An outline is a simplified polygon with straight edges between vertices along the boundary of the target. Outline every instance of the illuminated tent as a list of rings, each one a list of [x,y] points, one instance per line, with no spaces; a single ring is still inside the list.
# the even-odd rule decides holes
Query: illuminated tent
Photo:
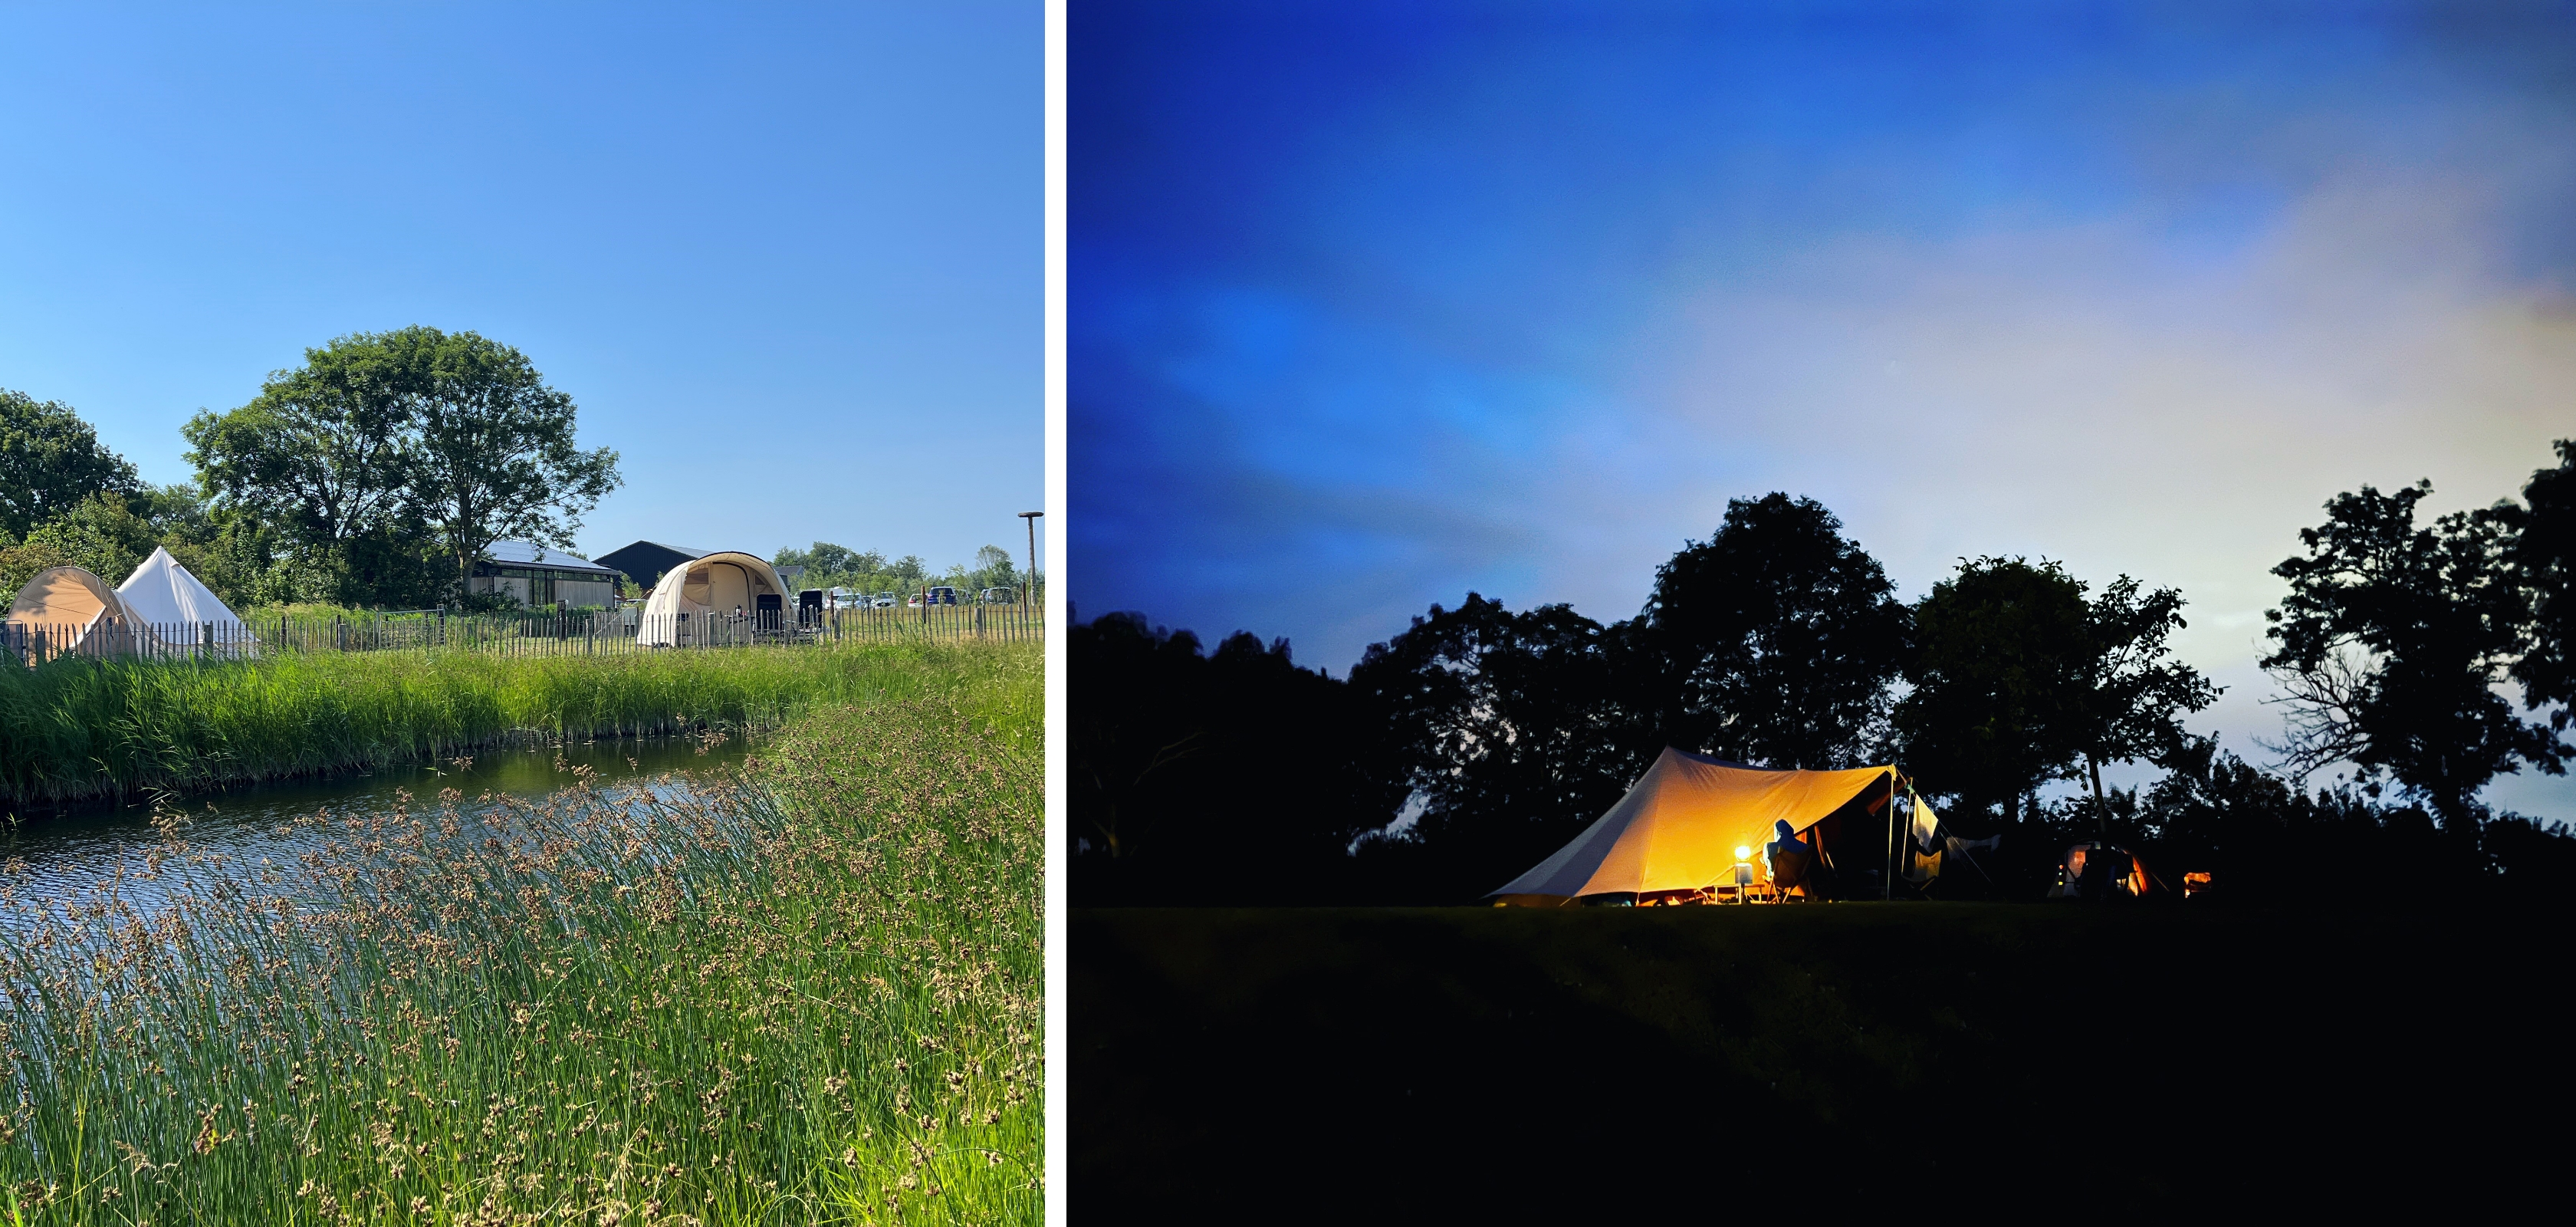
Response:
[[[1560,906],[1591,896],[1629,896],[1698,890],[1731,881],[1739,861],[1758,863],[1780,820],[1830,857],[1838,832],[1817,828],[1848,813],[1882,814],[1890,799],[1894,768],[1882,766],[1833,771],[1756,769],[1667,748],[1619,801],[1572,841],[1525,874],[1488,895],[1500,905]],[[1751,856],[1739,859],[1737,848],[1750,849]]]
[[[675,646],[707,642],[712,633],[707,629],[714,618],[728,617],[738,608],[764,626],[775,626],[783,613],[786,589],[771,564],[754,555],[721,550],[672,567],[659,580],[643,607],[637,642],[645,646]]]
[[[38,573],[21,588],[8,611],[7,621],[52,638],[54,651],[77,651],[87,654],[115,654],[134,651],[139,642],[149,643],[149,633],[116,593],[95,574],[78,566],[58,566]]]
[[[136,621],[164,630],[176,624],[196,628],[212,625],[214,640],[235,644],[246,638],[247,631],[239,617],[164,548],[157,548],[114,592]]]
[[[2047,890],[2047,899],[2068,898],[2110,899],[2141,898],[2164,887],[2139,857],[2126,850],[2099,841],[2072,845],[2063,859],[2056,882]]]

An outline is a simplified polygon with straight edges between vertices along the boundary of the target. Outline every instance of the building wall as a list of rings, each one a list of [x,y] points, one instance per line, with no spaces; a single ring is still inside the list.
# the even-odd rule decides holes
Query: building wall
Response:
[[[617,592],[614,583],[607,579],[584,575],[579,578],[557,578],[553,584],[553,599],[573,608],[610,605]],[[524,605],[537,605],[531,594],[532,580],[521,577],[474,576],[469,590],[476,593],[504,593]]]

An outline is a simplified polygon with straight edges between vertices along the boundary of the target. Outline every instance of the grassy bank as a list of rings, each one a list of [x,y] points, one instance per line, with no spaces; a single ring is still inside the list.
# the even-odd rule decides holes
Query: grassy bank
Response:
[[[666,795],[578,785],[483,831],[458,824],[447,796],[405,812],[347,820],[342,842],[294,876],[271,868],[248,880],[213,872],[174,823],[166,847],[122,876],[190,872],[201,884],[149,914],[122,900],[113,879],[76,899],[30,900],[0,886],[12,917],[0,953],[12,994],[5,1045],[22,1106],[0,1120],[7,1213],[32,1223],[614,1223],[1035,1222],[1040,1204],[1038,875],[1042,827],[1041,692],[1035,651],[944,652],[916,658],[904,701],[815,709],[733,776]]]
[[[258,781],[448,755],[520,733],[579,738],[650,735],[694,728],[776,725],[809,705],[863,703],[906,693],[951,648],[872,646],[662,652],[600,657],[512,657],[481,653],[323,653],[238,662],[60,660],[35,669],[0,669],[0,803],[26,804]]]
[[[1077,1221],[1157,1219],[1259,1188],[1271,1219],[1528,1217],[1531,1206],[1578,1198],[1618,1217],[1784,1210],[1822,1220],[2039,1211],[2122,1218],[2214,1209],[2266,1186],[2306,1199],[2385,1184],[2391,1173],[2440,1174],[2418,1146],[2435,1121],[2491,1121],[2499,1089],[2553,1112],[2558,1063],[2520,1063],[2505,1081],[2448,1064],[2455,1038],[2554,1034],[2556,956],[2560,915],[2518,915],[2432,902],[2287,912],[2017,905],[1850,904],[1784,908],[1075,911],[1070,921],[1069,1185]],[[2385,1155],[2388,1169],[2345,1182]]]

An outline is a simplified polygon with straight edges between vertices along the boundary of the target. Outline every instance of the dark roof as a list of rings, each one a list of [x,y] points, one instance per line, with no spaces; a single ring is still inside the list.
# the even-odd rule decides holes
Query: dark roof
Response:
[[[486,553],[487,560],[497,564],[540,567],[553,570],[572,571],[614,575],[619,573],[617,569],[535,543],[507,539],[494,541]]]
[[[612,567],[643,585],[651,585],[676,565],[720,551],[708,550],[651,541],[637,541],[598,556],[598,561]]]

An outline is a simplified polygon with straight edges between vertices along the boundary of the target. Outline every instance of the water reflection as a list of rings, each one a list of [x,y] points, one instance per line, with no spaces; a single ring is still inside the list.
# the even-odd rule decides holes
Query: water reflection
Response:
[[[344,820],[392,812],[405,789],[412,795],[415,817],[436,809],[438,793],[451,787],[463,794],[458,816],[471,825],[501,797],[532,798],[572,785],[578,768],[588,767],[602,784],[649,783],[662,775],[729,766],[742,758],[745,748],[737,738],[711,747],[681,738],[523,749],[487,749],[466,760],[386,768],[364,775],[264,785],[188,797],[178,804],[190,815],[184,833],[193,865],[256,876],[264,864],[291,870],[300,854],[349,835]],[[132,876],[145,854],[161,843],[148,802],[60,814],[26,821],[0,835],[0,858],[10,862],[6,884],[18,898],[64,897],[91,891],[123,869]],[[182,871],[150,885],[128,879],[119,893],[138,904],[195,874]],[[298,826],[295,820],[327,809],[333,822]],[[0,924],[24,924],[16,909],[0,909]]]

